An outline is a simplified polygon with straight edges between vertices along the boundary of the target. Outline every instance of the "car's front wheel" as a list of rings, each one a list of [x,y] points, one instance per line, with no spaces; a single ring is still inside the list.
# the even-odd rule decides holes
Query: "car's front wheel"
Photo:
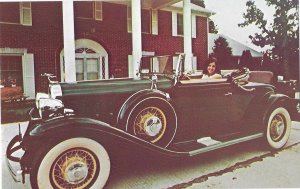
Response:
[[[170,103],[164,99],[157,97],[150,97],[142,100],[133,107],[128,117],[126,127],[126,131],[142,139],[155,144],[162,147],[166,147],[170,144],[173,139],[176,132],[177,126],[177,117],[174,109]]]
[[[33,164],[34,165],[32,173],[30,177],[32,187],[41,189],[48,188],[54,188],[61,189],[72,188],[76,189],[91,188],[99,189],[104,186],[109,176],[110,168],[110,161],[108,153],[102,145],[92,139],[79,137],[64,140],[51,146],[41,157],[37,158]]]
[[[271,148],[275,149],[279,149],[283,147],[287,142],[289,138],[290,134],[291,126],[291,119],[289,113],[285,108],[281,107],[276,107],[278,108],[274,108],[271,112],[269,116],[266,132],[266,139],[267,143]]]

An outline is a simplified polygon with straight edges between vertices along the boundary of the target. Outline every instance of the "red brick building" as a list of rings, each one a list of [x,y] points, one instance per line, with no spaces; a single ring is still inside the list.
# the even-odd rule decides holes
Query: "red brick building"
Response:
[[[134,76],[136,61],[144,54],[162,55],[183,52],[187,54],[187,63],[189,68],[196,69],[208,57],[208,28],[207,19],[213,12],[195,5],[188,0],[181,1],[177,0],[129,0],[127,1],[95,1],[29,2],[0,2],[0,45],[1,85],[5,86],[10,85],[10,80],[14,80],[17,86],[21,86],[26,95],[33,97],[36,91],[45,91],[47,87],[47,80],[39,75],[46,72],[56,74],[60,81],[68,81],[98,79],[108,79],[112,78]]]

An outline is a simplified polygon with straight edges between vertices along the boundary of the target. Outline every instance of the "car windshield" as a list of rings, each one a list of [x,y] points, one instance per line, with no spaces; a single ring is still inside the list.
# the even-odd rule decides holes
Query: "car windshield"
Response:
[[[178,63],[180,63],[182,62],[177,60],[181,57],[179,56],[166,55],[164,56],[145,56],[141,58],[140,67],[140,72],[141,76],[145,76],[155,74],[162,75],[170,75],[168,76],[174,75],[176,74],[176,70],[178,70]]]

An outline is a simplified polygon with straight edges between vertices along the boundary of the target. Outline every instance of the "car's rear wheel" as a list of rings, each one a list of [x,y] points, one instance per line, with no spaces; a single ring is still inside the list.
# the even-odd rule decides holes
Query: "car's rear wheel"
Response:
[[[110,161],[108,153],[102,145],[92,139],[86,138],[71,138],[50,146],[40,158],[37,158],[33,165],[34,165],[32,174],[30,176],[31,184],[33,188],[55,188],[59,189],[72,188],[77,189],[92,188],[99,189],[104,186],[108,178],[110,170]]]
[[[279,149],[283,147],[287,142],[289,138],[290,134],[291,126],[291,120],[290,116],[288,112],[285,108],[281,107],[278,107],[273,109],[270,114],[268,121],[266,132],[266,139],[267,143],[271,148],[275,149]]]
[[[128,117],[126,127],[127,132],[131,133],[139,138],[163,147],[167,147],[173,139],[177,128],[177,119],[176,114],[171,104],[167,101],[161,98],[154,97],[150,97],[139,102],[131,111]]]

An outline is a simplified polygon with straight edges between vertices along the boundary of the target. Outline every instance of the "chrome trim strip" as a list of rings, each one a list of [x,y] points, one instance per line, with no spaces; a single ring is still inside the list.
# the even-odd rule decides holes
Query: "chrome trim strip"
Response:
[[[210,151],[222,148],[236,144],[248,141],[259,138],[263,137],[264,134],[262,133],[259,133],[255,134],[248,136],[232,140],[218,144],[195,150],[189,152],[189,155],[192,156],[196,155]]]

